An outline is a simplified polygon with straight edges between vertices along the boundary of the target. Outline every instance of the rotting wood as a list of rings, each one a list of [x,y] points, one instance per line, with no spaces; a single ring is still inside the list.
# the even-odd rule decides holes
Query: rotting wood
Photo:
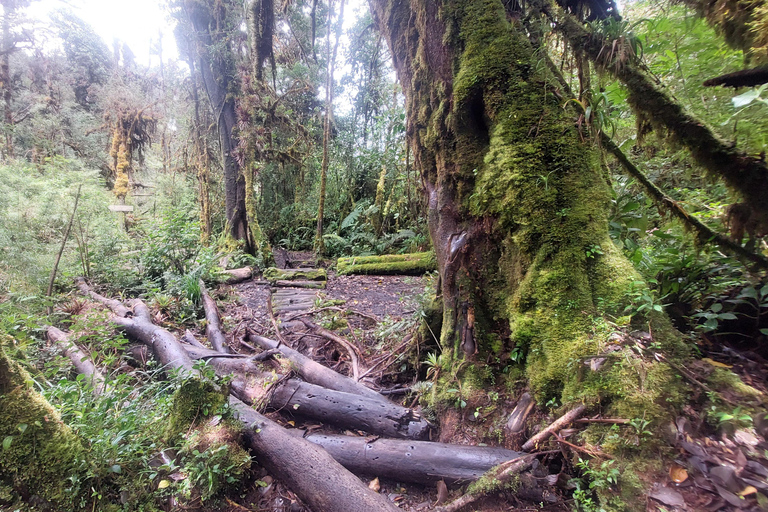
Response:
[[[202,279],[200,279],[199,284],[206,322],[206,335],[211,345],[217,352],[226,353],[231,353],[226,338],[221,329],[221,321],[218,309],[216,304],[209,294]]]
[[[55,327],[47,327],[47,335],[49,340],[55,343],[62,348],[64,355],[69,358],[78,373],[86,376],[92,386],[94,395],[99,395],[103,392],[105,385],[105,380],[103,376],[91,359],[77,344],[71,341],[68,334]]]
[[[530,393],[526,392],[521,396],[509,418],[505,426],[506,430],[511,433],[518,433],[522,431],[528,416],[533,409],[535,403]]]
[[[308,268],[298,269],[279,269],[272,267],[263,270],[263,277],[270,282],[274,282],[280,280],[320,281],[324,281],[327,280],[327,272],[323,269]]]
[[[529,451],[535,448],[536,446],[544,441],[556,431],[570,423],[581,416],[586,409],[586,405],[580,404],[566,413],[540,432],[531,438],[523,444],[522,449],[525,451]]]
[[[474,481],[494,467],[512,459],[516,459],[525,454],[502,448],[458,445],[425,441],[406,441],[393,439],[357,437],[339,435],[309,434],[304,437],[311,442],[320,445],[338,461],[353,472],[389,478],[394,480],[430,484],[443,479],[448,483]]]
[[[470,505],[479,499],[498,489],[505,484],[515,475],[519,474],[530,466],[534,460],[535,454],[527,454],[508,461],[497,466],[491,469],[483,476],[496,484],[487,489],[478,490],[475,492],[469,492],[445,506],[434,508],[435,512],[456,512]]]

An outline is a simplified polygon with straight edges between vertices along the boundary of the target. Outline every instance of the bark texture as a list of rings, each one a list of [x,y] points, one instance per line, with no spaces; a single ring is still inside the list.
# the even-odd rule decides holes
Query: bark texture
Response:
[[[418,0],[371,0],[376,22],[389,43],[397,72],[406,96],[409,141],[428,196],[429,227],[437,258],[443,305],[441,347],[452,350],[454,358],[501,351],[491,332],[510,332],[509,343],[527,350],[527,373],[535,393],[556,394],[573,376],[567,362],[595,351],[599,341],[591,335],[590,318],[620,307],[631,281],[637,279],[634,270],[613,245],[606,230],[609,190],[592,148],[580,141],[577,130],[546,83],[550,83],[547,69],[536,65],[537,59],[522,25],[507,18],[502,0],[448,0],[441,2]]]
[[[194,0],[185,0],[184,7],[188,19],[194,31],[193,47],[197,58],[202,81],[215,117],[218,131],[224,172],[226,215],[229,233],[234,239],[246,241],[246,248],[250,253],[254,250],[248,227],[245,202],[246,195],[245,178],[235,155],[238,139],[235,130],[237,123],[234,95],[231,90],[236,87],[235,54],[228,41],[228,33],[232,31],[229,9],[234,9],[230,2],[218,2],[214,5]]]

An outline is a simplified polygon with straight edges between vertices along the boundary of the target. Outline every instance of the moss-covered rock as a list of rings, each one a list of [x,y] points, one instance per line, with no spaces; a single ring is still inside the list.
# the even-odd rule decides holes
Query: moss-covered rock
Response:
[[[339,258],[337,262],[337,271],[340,275],[357,274],[388,275],[416,275],[435,270],[437,265],[434,252],[417,253],[397,255],[366,256]]]
[[[74,510],[79,502],[79,489],[75,483],[81,480],[84,473],[85,454],[81,442],[68,426],[63,423],[57,411],[37,392],[30,386],[31,380],[30,375],[6,354],[4,346],[13,340],[3,336],[0,340],[0,439],[2,443],[0,450],[0,499],[7,500],[10,495],[42,510]]]

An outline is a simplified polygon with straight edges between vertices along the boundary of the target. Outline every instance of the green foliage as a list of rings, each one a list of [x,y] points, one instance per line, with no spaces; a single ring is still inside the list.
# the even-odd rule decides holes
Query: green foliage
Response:
[[[619,483],[620,471],[615,465],[615,460],[604,461],[598,466],[595,460],[591,461],[579,458],[576,467],[581,471],[583,478],[570,479],[569,483],[575,486],[573,497],[575,510],[582,512],[603,512],[607,510],[600,506],[599,501],[595,496],[595,492],[617,487]]]

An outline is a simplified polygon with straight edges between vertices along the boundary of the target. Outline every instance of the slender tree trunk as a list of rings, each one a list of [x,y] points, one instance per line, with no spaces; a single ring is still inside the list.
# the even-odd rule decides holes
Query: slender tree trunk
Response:
[[[333,51],[330,50],[330,41],[331,35],[330,31],[333,8],[333,0],[329,3],[328,26],[328,35],[326,43],[326,49],[329,59],[326,80],[326,107],[324,119],[323,154],[321,168],[318,215],[315,245],[315,251],[318,255],[324,252],[323,229],[323,221],[325,205],[327,176],[329,165],[329,146],[331,134],[331,124],[333,105],[333,88],[334,82],[333,77],[336,57],[343,24],[343,16],[345,0],[341,0],[337,22]]]
[[[202,244],[207,244],[212,234],[210,206],[210,163],[207,144],[202,128],[202,122],[200,116],[200,101],[198,87],[198,74],[195,64],[195,59],[190,58],[188,62],[190,70],[192,93],[194,108],[194,127],[193,131],[195,155],[194,161],[197,170],[198,190],[198,199],[200,207],[201,239]]]
[[[2,34],[2,45],[0,61],[0,82],[2,90],[4,114],[5,150],[6,159],[14,157],[13,138],[12,89],[12,81],[10,69],[10,56],[14,47],[11,19],[15,12],[15,4],[16,0],[2,0],[3,11]]]
[[[516,347],[527,353],[526,370],[532,389],[540,396],[579,396],[571,362],[596,352],[600,337],[592,334],[592,319],[624,307],[624,296],[638,275],[608,237],[609,190],[593,148],[581,141],[576,127],[556,96],[542,84],[550,83],[548,71],[537,66],[532,46],[520,22],[507,18],[502,0],[370,0],[376,22],[390,45],[396,70],[406,96],[408,140],[427,195],[429,229],[437,257],[443,318],[440,340],[446,366],[461,358],[485,359]],[[501,338],[505,348],[492,342]]]
[[[239,140],[235,132],[237,121],[234,96],[231,90],[236,72],[234,64],[235,55],[226,42],[226,12],[211,13],[207,5],[191,0],[186,0],[185,5],[186,11],[195,33],[195,51],[198,58],[201,77],[215,117],[218,131],[224,172],[225,196],[225,208],[228,234],[235,239],[245,241],[247,252],[253,252],[253,245],[248,227],[245,202],[246,191],[244,175],[235,154]],[[224,12],[224,4],[219,4],[214,7]]]

